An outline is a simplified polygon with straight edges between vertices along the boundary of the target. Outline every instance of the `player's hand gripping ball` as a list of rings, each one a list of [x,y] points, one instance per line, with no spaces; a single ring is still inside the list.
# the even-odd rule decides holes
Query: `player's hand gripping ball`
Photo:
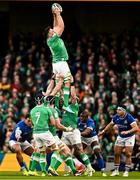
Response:
[[[61,13],[63,10],[60,4],[56,3],[55,3],[53,4],[52,5],[52,11],[56,9],[54,8],[58,8],[60,11]]]

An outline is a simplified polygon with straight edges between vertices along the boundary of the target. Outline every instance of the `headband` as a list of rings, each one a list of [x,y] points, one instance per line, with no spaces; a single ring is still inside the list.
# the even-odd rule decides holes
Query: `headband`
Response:
[[[124,107],[119,106],[118,105],[117,110],[120,110],[126,112],[126,109],[122,108]]]

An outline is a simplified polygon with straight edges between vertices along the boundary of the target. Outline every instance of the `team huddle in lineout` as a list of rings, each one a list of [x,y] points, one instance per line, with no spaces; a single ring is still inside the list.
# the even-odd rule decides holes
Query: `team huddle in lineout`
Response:
[[[25,119],[20,121],[16,126],[10,138],[9,145],[12,151],[16,153],[17,160],[24,175],[29,176],[44,176],[48,175],[53,176],[59,176],[59,175],[57,170],[63,161],[68,168],[68,175],[81,176],[79,175],[92,176],[95,171],[92,167],[89,157],[85,152],[85,149],[95,154],[98,164],[102,176],[106,177],[107,175],[105,171],[105,163],[103,159],[95,125],[94,120],[89,117],[89,112],[85,110],[79,114],[78,98],[76,94],[73,77],[66,61],[69,59],[66,47],[63,41],[60,37],[64,30],[64,23],[61,14],[63,10],[61,6],[57,3],[52,4],[53,27],[48,26],[45,30],[47,44],[50,49],[52,56],[52,62],[53,74],[51,79],[45,92],[39,91],[36,93],[35,98],[36,105],[30,112]],[[138,129],[136,121],[130,114],[126,112],[126,108],[122,106],[118,106],[117,113],[109,124],[98,135],[101,136],[115,125],[118,125],[119,132],[114,149],[115,157],[114,164],[115,162],[115,169],[112,173],[111,176],[119,175],[120,156],[123,149],[125,146],[126,158],[125,173],[122,175],[126,177],[129,175],[129,170],[131,167],[131,157],[133,148],[135,141],[135,133]],[[28,168],[25,164],[22,155],[22,151],[26,154],[30,156],[30,163]],[[37,167],[40,166],[40,171],[38,174]],[[33,143],[30,143],[31,139]]]

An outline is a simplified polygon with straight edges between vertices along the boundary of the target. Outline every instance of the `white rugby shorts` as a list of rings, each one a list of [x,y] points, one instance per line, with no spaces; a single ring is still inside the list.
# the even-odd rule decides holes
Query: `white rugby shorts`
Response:
[[[10,140],[9,143],[10,148],[14,150],[14,145],[19,144],[22,150],[23,151],[27,149],[28,147],[32,147],[32,146],[27,140],[23,142],[19,142],[14,140]]]
[[[67,145],[71,145],[80,144],[82,142],[81,139],[81,134],[79,130],[80,129],[74,129],[74,131],[72,132],[63,132],[62,139],[63,142]]]
[[[99,142],[97,134],[96,136],[90,137],[82,137],[81,135],[82,142],[87,145],[89,146],[93,143],[92,142],[98,141],[96,142]]]
[[[65,61],[59,61],[61,62],[52,63],[53,71],[54,74],[58,74],[59,73],[63,75],[64,77],[64,79],[70,77],[71,75],[70,69],[67,62]]]
[[[33,136],[35,142],[35,146],[36,148],[40,148],[44,146],[46,146],[47,147],[52,145],[55,144],[56,141],[55,141],[54,137],[50,131],[46,131],[48,132],[40,133],[34,133]]]
[[[115,145],[123,147],[132,146],[133,147],[135,143],[135,135],[134,135],[130,137],[123,138],[119,136],[118,135],[115,143]]]

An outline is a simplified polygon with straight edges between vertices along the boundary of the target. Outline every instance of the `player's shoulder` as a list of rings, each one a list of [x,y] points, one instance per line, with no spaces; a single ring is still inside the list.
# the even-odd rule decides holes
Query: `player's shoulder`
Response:
[[[16,124],[16,128],[19,128],[17,127],[22,128],[25,124],[23,120],[22,120],[21,120]]]
[[[95,126],[95,123],[93,119],[92,118],[88,118],[87,122],[85,123],[89,125]]]
[[[87,122],[94,123],[94,120],[92,118],[88,118]]]
[[[135,118],[129,113],[127,113],[126,118],[131,120],[131,119],[135,120]]]
[[[44,111],[45,113],[49,113],[50,114],[51,113],[52,115],[55,111],[54,108],[49,107],[45,107]]]
[[[114,114],[116,115],[113,115],[112,119],[114,120],[119,118],[118,114]]]
[[[32,108],[30,112],[34,112],[37,108],[37,106],[36,106]]]
[[[129,117],[134,117],[129,113],[127,113],[126,116]]]
[[[44,108],[48,111],[53,111],[53,108],[47,106],[47,107]]]
[[[48,41],[46,42],[50,42],[56,39],[59,39],[60,37],[56,32],[52,35],[54,36],[52,36],[46,40]]]

